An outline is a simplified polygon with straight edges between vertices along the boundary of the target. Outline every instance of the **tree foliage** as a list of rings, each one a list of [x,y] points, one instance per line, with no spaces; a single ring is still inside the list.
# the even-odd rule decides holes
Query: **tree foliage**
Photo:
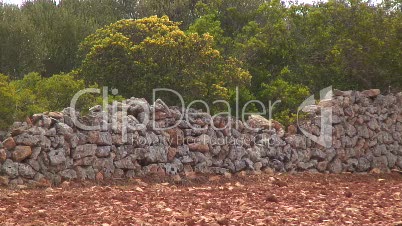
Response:
[[[79,75],[87,81],[95,82],[101,85],[108,85],[118,89],[123,96],[132,96],[152,98],[152,88],[170,88],[180,93],[186,100],[199,99],[209,101],[229,98],[229,91],[237,86],[246,86],[251,78],[248,72],[242,69],[239,61],[233,58],[224,58],[219,51],[213,48],[213,37],[207,34],[201,35],[191,33],[187,34],[178,28],[178,23],[170,21],[168,17],[152,17],[136,20],[123,20],[99,30],[95,34],[91,35],[82,43],[81,50],[84,56],[83,64],[79,70]]]
[[[183,94],[186,100],[201,98],[208,101],[224,98],[233,101],[236,96],[235,86],[239,86],[241,104],[255,97],[266,104],[267,100],[282,99],[282,103],[274,109],[275,117],[281,117],[285,123],[290,121],[301,99],[330,85],[340,90],[379,88],[384,91],[402,91],[402,0],[384,0],[377,4],[362,0],[332,0],[310,4],[285,3],[278,0],[177,0],[171,1],[139,0],[62,0],[57,4],[54,0],[29,0],[19,7],[8,4],[0,4],[0,73],[7,75],[2,78],[1,94],[4,99],[1,111],[2,124],[16,118],[23,108],[28,112],[44,110],[35,103],[56,95],[58,100],[53,99],[39,105],[52,109],[68,104],[65,96],[54,91],[62,88],[72,90],[95,82],[119,89],[120,93],[126,97],[134,96],[151,98],[153,88],[172,88]],[[33,84],[36,80],[44,90],[39,92],[34,86],[20,87],[19,83]],[[77,77],[82,79],[80,84],[75,83]],[[177,102],[173,97],[164,96],[165,98]],[[53,106],[55,100],[61,106]],[[7,110],[3,106],[12,106]]]
[[[11,81],[7,76],[0,74],[0,115],[0,129],[5,128],[11,124],[14,120],[23,120],[27,117],[37,113],[49,111],[60,111],[69,106],[72,98],[77,92],[85,88],[85,84],[83,80],[77,80],[71,75],[62,74],[53,76],[49,78],[44,78],[38,73],[29,73],[22,78],[24,79]],[[88,94],[79,99],[76,110],[87,109],[95,104],[100,102],[97,96]]]
[[[15,94],[14,90],[10,87],[9,83],[9,79],[6,75],[0,74],[0,116],[1,114],[0,121],[0,129],[5,128],[10,125],[13,119],[13,115],[15,111],[15,103],[14,94]]]

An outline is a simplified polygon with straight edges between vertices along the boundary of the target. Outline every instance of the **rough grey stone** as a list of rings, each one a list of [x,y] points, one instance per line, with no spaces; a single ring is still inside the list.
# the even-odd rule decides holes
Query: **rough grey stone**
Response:
[[[53,166],[59,165],[60,164],[65,163],[66,159],[65,150],[62,148],[58,148],[60,149],[54,149],[49,152],[49,156],[50,164]]]
[[[328,168],[329,172],[332,173],[341,173],[342,171],[342,163],[340,159],[337,158],[335,159],[331,162],[329,163]]]
[[[39,171],[40,170],[40,166],[38,161],[33,159],[29,159],[25,162],[32,167],[35,171]]]
[[[311,162],[306,162],[308,163],[304,162],[298,162],[297,167],[298,169],[304,171],[313,167],[315,165]]]
[[[381,143],[388,144],[392,144],[394,142],[393,138],[391,134],[385,131],[381,131],[378,135],[378,143],[383,144]]]
[[[381,156],[379,157],[374,157],[373,160],[372,164],[372,168],[377,168],[384,172],[386,172],[388,169],[388,161],[386,156]]]
[[[395,155],[391,153],[388,153],[385,155],[387,159],[388,165],[389,168],[393,168],[395,165],[397,161],[397,156],[395,156]]]
[[[337,153],[335,149],[331,148],[330,149],[326,149],[325,151],[326,157],[326,161],[330,162],[331,161],[333,160],[336,155],[336,153]]]
[[[399,167],[399,169],[402,169],[402,156],[398,156],[396,164],[397,167]]]
[[[92,166],[83,167],[79,166],[76,166],[75,169],[77,176],[78,179],[82,180],[91,179],[89,180],[94,180],[95,178],[95,172]]]
[[[109,157],[110,158],[96,158],[93,165],[93,168],[97,170],[102,172],[105,178],[111,178],[115,170],[115,167],[113,162],[113,158]]]
[[[283,163],[284,162],[282,162],[278,160],[274,159],[273,161],[269,163],[270,167],[274,169],[275,171],[279,172],[283,172],[285,171],[285,167]]]
[[[351,137],[355,136],[357,132],[356,128],[352,125],[348,123],[346,123],[344,124],[345,132],[349,137]]]
[[[177,175],[179,172],[179,170],[176,164],[166,163],[162,165],[165,170],[165,172],[169,175]]]
[[[75,160],[73,164],[75,166],[92,166],[96,158],[95,156],[89,156],[79,159]]]
[[[128,178],[134,178],[138,175],[136,171],[137,170],[127,170],[126,174],[125,172],[125,177]]]
[[[51,128],[45,132],[45,136],[52,137],[57,135],[57,133],[56,128]]]
[[[95,144],[86,144],[84,145],[80,145],[76,148],[72,150],[72,157],[73,159],[77,159],[82,158],[87,156],[91,156],[95,155],[97,147]]]
[[[146,135],[146,140],[148,145],[157,145],[159,143],[159,139],[158,137],[155,133],[151,132],[147,132]]]
[[[57,122],[56,127],[57,134],[62,135],[65,137],[63,138],[69,139],[70,137],[73,133],[73,129],[71,127],[66,124],[62,123],[58,123]]]
[[[97,153],[95,153],[97,157],[107,157],[109,156],[111,151],[111,147],[109,146],[99,146],[101,147],[97,147],[96,152]]]
[[[20,177],[13,179],[9,181],[9,184],[12,185],[23,185],[24,182],[22,178]]]
[[[245,158],[243,159],[248,169],[253,170],[254,172],[255,168],[254,170],[254,165],[253,161],[249,160],[251,159]]]
[[[108,132],[100,132],[98,135],[98,140],[97,138],[96,144],[100,146],[111,146],[112,144],[112,137],[110,133]]]
[[[369,161],[366,157],[362,157],[358,159],[357,171],[362,172],[364,172],[370,169],[371,167],[370,159]]]
[[[227,168],[228,169],[233,173],[237,171],[236,170],[235,166],[231,160],[227,158],[227,159],[224,160],[223,167]]]
[[[194,161],[194,159],[187,155],[185,156],[179,157],[179,158],[183,164],[193,163]]]
[[[40,140],[40,136],[38,135],[31,135],[27,133],[24,133],[15,137],[14,138],[15,141],[17,145],[35,146],[39,144]]]
[[[320,172],[325,172],[326,170],[328,165],[328,161],[321,161],[323,162],[318,162],[317,165],[317,170]]]
[[[76,134],[72,134],[69,138],[68,141],[70,145],[71,148],[76,148],[78,146],[79,142],[79,138]]]
[[[167,151],[166,147],[162,146],[151,146],[147,148],[147,152],[145,154],[145,160],[149,163],[163,163],[167,162]]]
[[[225,168],[219,167],[210,167],[209,169],[211,173],[216,174],[220,174],[222,175],[229,172],[229,170]]]
[[[124,170],[120,169],[115,169],[115,170],[112,176],[113,178],[117,178],[121,179],[119,178],[124,178],[125,174],[124,175]]]
[[[242,159],[243,160],[236,160],[234,161],[235,171],[238,172],[239,172],[247,168],[246,162]]]
[[[394,140],[400,143],[402,143],[402,134],[399,132],[393,132],[393,134],[392,135]]]
[[[306,138],[305,136],[297,135],[293,135],[289,137],[287,137],[285,138],[287,143],[291,145],[293,148],[300,149],[306,149]]]
[[[355,172],[356,169],[359,163],[360,162],[356,159],[353,158],[349,159],[348,159],[346,163],[346,170],[350,172]]]
[[[325,160],[327,155],[326,154],[326,153],[319,149],[313,149],[311,152],[311,157],[312,159],[316,159],[320,161],[323,160]]]
[[[379,125],[377,120],[373,118],[371,118],[369,122],[368,121],[367,125],[371,130],[375,131],[380,128],[380,125]]]
[[[206,162],[201,162],[203,163],[197,163],[199,164],[195,165],[194,170],[195,172],[202,173],[210,173],[210,170],[207,165]]]
[[[11,161],[13,160],[8,159],[3,163],[2,170],[5,174],[11,178],[16,178],[18,175],[18,163]]]
[[[123,169],[136,169],[137,167],[137,165],[133,162],[135,162],[135,158],[134,160],[131,156],[127,156],[127,157],[118,161],[115,161],[114,164],[116,168]]]
[[[242,147],[236,147],[234,146],[230,148],[230,152],[229,153],[228,158],[233,161],[238,160],[239,160],[247,153],[245,149]]]
[[[37,159],[41,151],[41,147],[34,147],[36,148],[32,148],[32,153],[30,157],[28,158],[35,160]]]
[[[369,129],[366,127],[368,126],[362,125],[357,127],[357,131],[359,136],[366,139],[370,138]]]
[[[58,174],[63,178],[61,179],[68,180],[72,180],[77,178],[77,174],[75,170],[71,169],[67,169],[62,171]]]
[[[25,178],[33,179],[36,173],[36,172],[31,166],[27,164],[19,163],[18,165],[18,169],[19,175]]]

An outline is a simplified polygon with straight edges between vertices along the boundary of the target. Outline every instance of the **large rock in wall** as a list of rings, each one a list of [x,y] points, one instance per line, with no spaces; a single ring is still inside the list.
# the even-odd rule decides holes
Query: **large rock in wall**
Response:
[[[365,172],[376,168],[385,172],[393,168],[402,169],[402,94],[381,95],[379,90],[368,90],[363,92],[347,91],[335,91],[332,100],[319,103],[315,106],[309,106],[307,115],[301,127],[313,135],[320,135],[321,123],[320,108],[331,106],[333,115],[332,126],[332,147],[324,147],[312,141],[302,134],[297,134],[294,126],[286,133],[279,123],[254,116],[246,123],[230,118],[217,117],[213,118],[194,109],[184,112],[176,107],[168,107],[159,99],[151,106],[143,99],[132,98],[115,106],[109,106],[105,113],[100,105],[91,108],[89,114],[82,117],[68,108],[61,112],[53,112],[33,115],[27,122],[15,122],[8,135],[0,144],[0,183],[15,184],[44,182],[57,184],[64,180],[71,180],[129,178],[151,174],[162,175],[173,175],[192,172],[222,174],[226,172],[232,173],[246,170],[258,171],[268,167],[278,172],[306,171],[327,173],[356,172]],[[100,126],[96,129],[88,130],[77,128],[72,116],[77,116],[80,122],[89,126]],[[120,109],[127,109],[127,114],[121,112]]]

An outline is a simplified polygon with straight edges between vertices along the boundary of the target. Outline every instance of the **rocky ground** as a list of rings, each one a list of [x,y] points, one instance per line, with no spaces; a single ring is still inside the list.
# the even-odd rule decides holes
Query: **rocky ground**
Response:
[[[198,176],[192,179],[175,180],[152,178],[145,180],[135,180],[115,182],[89,183],[64,182],[60,187],[46,188],[28,188],[21,186],[15,189],[3,189],[0,193],[0,222],[5,225],[173,225],[314,225],[402,225],[402,177],[399,173],[387,174],[343,174],[335,175],[307,174],[275,174],[225,176]]]

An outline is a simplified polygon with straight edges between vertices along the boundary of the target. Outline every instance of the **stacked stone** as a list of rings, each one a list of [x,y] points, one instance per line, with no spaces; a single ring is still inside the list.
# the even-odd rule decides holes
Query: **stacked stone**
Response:
[[[28,121],[14,123],[9,135],[0,145],[0,183],[5,184],[41,183],[58,184],[64,180],[98,180],[120,178],[129,178],[154,174],[162,176],[192,172],[220,174],[228,172],[232,173],[246,170],[259,171],[267,167],[281,172],[304,171],[338,173],[347,171],[352,172],[365,172],[377,168],[383,171],[388,171],[393,168],[402,168],[402,116],[401,112],[402,94],[382,96],[378,90],[370,90],[362,92],[344,91],[335,91],[332,99],[309,107],[309,114],[303,124],[303,128],[315,135],[319,135],[321,123],[320,109],[324,107],[333,107],[332,136],[332,147],[326,148],[312,141],[301,134],[296,134],[296,128],[291,126],[286,134],[280,124],[255,115],[251,116],[246,125],[234,118],[214,117],[193,109],[185,111],[177,107],[169,107],[159,99],[152,106],[144,99],[132,98],[116,105],[109,105],[105,113],[100,105],[91,108],[88,115],[82,116],[68,108],[61,112],[53,112],[33,115]],[[95,130],[82,130],[73,123],[74,116],[85,125],[98,126]],[[130,125],[125,131],[123,124]]]
[[[266,155],[262,143],[262,137],[274,134],[273,131],[260,130],[256,132],[246,132],[241,122],[219,117],[212,122],[210,115],[196,115],[202,112],[192,109],[185,113],[176,107],[168,107],[160,99],[151,106],[143,99],[132,98],[124,103],[120,103],[116,106],[117,112],[113,114],[113,106],[108,106],[108,113],[103,111],[101,106],[92,107],[88,116],[81,117],[77,114],[78,120],[88,126],[99,126],[99,129],[87,131],[80,129],[73,123],[72,111],[68,108],[61,112],[53,112],[33,115],[27,122],[15,122],[8,138],[2,142],[0,150],[0,170],[2,183],[20,184],[27,183],[47,182],[57,184],[64,180],[89,179],[128,178],[150,174],[167,175],[174,175],[185,172],[216,173],[235,172],[248,169],[255,170],[268,165],[268,159],[263,159]],[[247,139],[251,140],[246,144],[227,144],[226,142],[237,139]],[[252,140],[252,133],[259,134],[260,138],[255,145]],[[232,127],[237,123],[240,129],[233,129],[224,128],[229,122]],[[131,126],[123,134],[123,123],[127,123]],[[174,128],[165,130],[153,129],[154,124],[159,129],[170,127],[177,124]],[[147,124],[143,124],[147,113],[150,120]],[[127,109],[127,115],[122,114],[121,109]],[[210,123],[220,129],[215,131]],[[108,121],[103,121],[106,113]]]
[[[305,138],[299,135],[287,137],[288,143],[300,143],[296,152],[298,154],[307,155],[302,159],[298,159],[297,169],[314,171],[335,173],[348,172],[365,172],[375,169],[386,172],[394,168],[402,168],[402,138],[401,134],[402,128],[402,94],[393,95],[395,94],[381,95],[379,89],[373,89],[360,92],[354,91],[341,91],[335,90],[333,99],[321,101],[317,106],[310,107],[310,120],[304,121],[304,127],[310,132],[315,135],[320,135],[321,127],[320,129],[321,121],[320,110],[325,107],[332,107],[332,148],[325,148],[313,142],[306,142]]]

